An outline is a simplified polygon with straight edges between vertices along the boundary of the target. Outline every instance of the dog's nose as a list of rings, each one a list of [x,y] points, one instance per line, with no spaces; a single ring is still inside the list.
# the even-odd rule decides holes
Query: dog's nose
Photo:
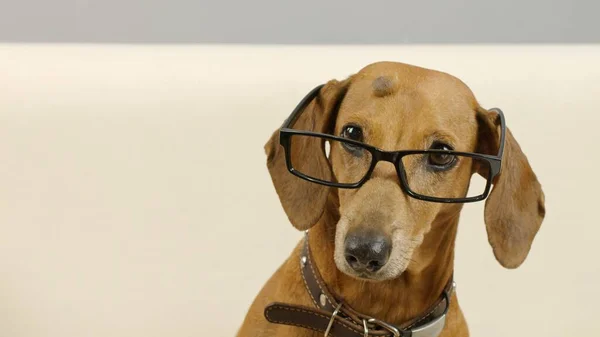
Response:
[[[391,249],[391,244],[389,238],[378,231],[369,231],[359,230],[347,234],[345,241],[345,258],[349,265],[356,271],[366,271],[374,272],[380,269],[387,263]]]

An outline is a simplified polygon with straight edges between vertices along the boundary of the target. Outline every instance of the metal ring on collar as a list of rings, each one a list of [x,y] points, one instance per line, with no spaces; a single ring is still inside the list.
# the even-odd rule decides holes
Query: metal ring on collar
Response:
[[[394,337],[398,337],[402,335],[401,334],[399,330],[395,327],[390,324],[387,323],[374,318],[370,318],[367,323],[371,323],[383,328],[388,331],[392,333]]]
[[[342,302],[340,302],[334,311],[331,317],[326,330],[325,329],[324,337],[328,337],[330,331],[333,325],[334,320],[338,313],[342,305]]]

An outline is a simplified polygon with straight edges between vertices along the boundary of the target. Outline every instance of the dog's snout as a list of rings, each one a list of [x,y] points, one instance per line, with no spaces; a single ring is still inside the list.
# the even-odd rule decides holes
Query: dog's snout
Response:
[[[368,231],[360,230],[349,233],[346,237],[345,242],[345,258],[348,263],[355,271],[359,272],[364,271],[375,272],[383,267],[387,263],[391,249],[391,243],[388,237],[382,233],[375,231]]]

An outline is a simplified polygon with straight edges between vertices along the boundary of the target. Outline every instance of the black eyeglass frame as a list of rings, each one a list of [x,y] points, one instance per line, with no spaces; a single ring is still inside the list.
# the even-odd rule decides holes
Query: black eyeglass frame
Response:
[[[318,94],[323,85],[319,85],[308,93],[299,103],[282,125],[279,131],[280,145],[284,147],[287,168],[290,173],[298,177],[313,183],[340,188],[359,188],[370,178],[374,169],[379,161],[385,161],[394,164],[401,183],[402,190],[410,196],[417,199],[431,202],[452,203],[466,203],[484,200],[488,196],[491,189],[493,179],[500,173],[504,149],[506,126],[503,112],[497,108],[491,109],[498,113],[501,129],[501,135],[498,156],[477,153],[433,149],[425,150],[384,151],[368,144],[342,137],[311,131],[292,129],[292,125],[298,120],[305,108]],[[474,158],[486,161],[489,167],[487,180],[484,192],[478,196],[459,198],[441,198],[424,195],[412,191],[408,183],[402,160],[405,155],[424,154],[431,153],[440,153],[448,155],[454,155]],[[291,160],[291,138],[295,135],[311,136],[348,143],[362,148],[370,152],[372,156],[370,167],[363,178],[356,183],[350,184],[327,181],[308,176],[293,168]]]

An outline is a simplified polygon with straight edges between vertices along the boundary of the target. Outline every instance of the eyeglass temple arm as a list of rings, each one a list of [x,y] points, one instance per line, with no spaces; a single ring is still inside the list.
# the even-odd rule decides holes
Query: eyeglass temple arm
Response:
[[[290,115],[284,122],[280,128],[290,128],[296,121],[300,116],[305,107],[317,96],[320,90],[324,86],[325,85],[321,84],[310,91],[298,104],[294,109]]]
[[[502,160],[503,155],[505,142],[506,132],[506,127],[505,118],[503,113],[501,109],[497,108],[493,108],[489,110],[491,111],[495,111],[498,115],[500,120],[501,131],[501,135],[498,153],[497,157]]]

